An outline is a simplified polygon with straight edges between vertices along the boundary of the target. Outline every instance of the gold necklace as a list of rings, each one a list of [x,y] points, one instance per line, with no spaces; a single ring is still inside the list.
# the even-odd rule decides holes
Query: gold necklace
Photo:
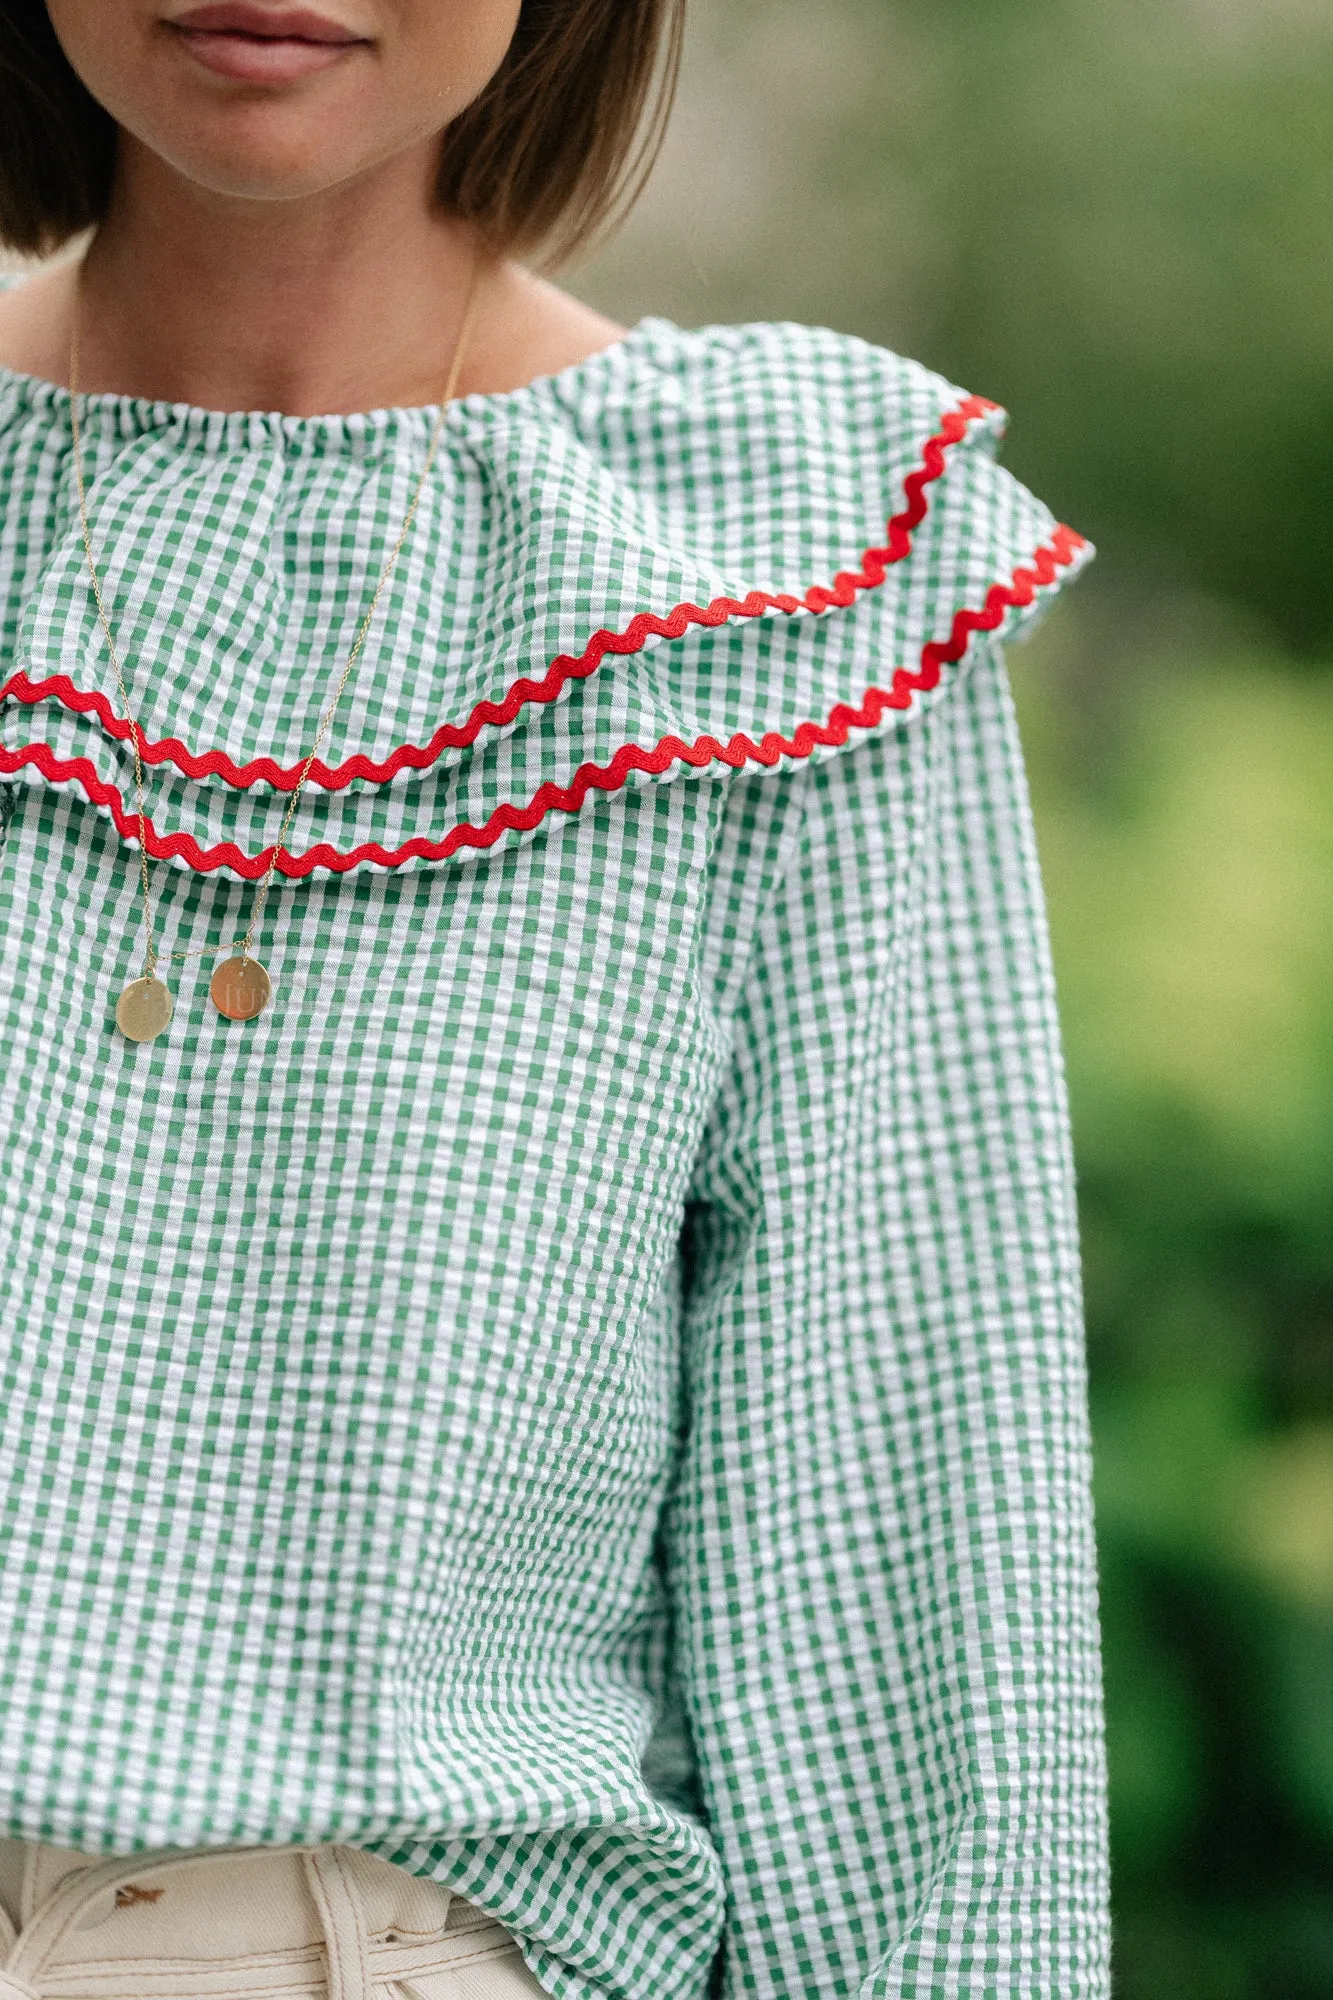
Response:
[[[93,553],[82,459],[78,385],[80,316],[77,292],[72,324],[69,368],[72,443],[83,543],[95,601],[130,734],[134,755],[145,951],[144,973],[125,987],[116,1004],[116,1021],[121,1032],[132,1042],[149,1042],[170,1024],[174,1003],[171,991],[157,975],[157,966],[241,948],[216,969],[209,988],[217,1012],[234,1021],[252,1021],[268,1003],[272,989],[268,973],[251,951],[284,844],[311,769],[361,655],[375,612],[413,525],[438,450],[447,410],[455,395],[480,288],[481,258],[474,265],[450,367],[428,444],[424,465],[399,533],[381,573],[336,688],[320,720],[314,743],[303,763],[265,873],[258,887],[247,932],[228,944],[172,954],[156,952],[147,847],[142,730],[132,714],[123,670],[108,618]]]

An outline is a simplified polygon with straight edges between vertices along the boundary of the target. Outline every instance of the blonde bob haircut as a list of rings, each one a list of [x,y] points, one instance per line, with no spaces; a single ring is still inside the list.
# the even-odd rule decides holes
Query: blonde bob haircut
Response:
[[[538,252],[548,266],[566,259],[621,219],[643,186],[664,134],[679,67],[686,0],[523,0],[517,30],[506,57],[484,92],[444,133],[438,191],[445,208],[476,223],[496,250]],[[0,244],[22,254],[45,255],[102,218],[110,195],[115,159],[115,123],[81,83],[58,44],[43,0],[0,0]]]

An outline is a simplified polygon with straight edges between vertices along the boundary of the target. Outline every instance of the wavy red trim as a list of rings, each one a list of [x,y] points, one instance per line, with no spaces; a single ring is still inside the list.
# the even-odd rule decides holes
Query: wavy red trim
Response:
[[[859,570],[838,572],[831,586],[813,585],[801,597],[755,590],[742,599],[719,596],[703,607],[685,601],[666,614],[640,613],[619,633],[597,630],[580,656],[557,655],[540,680],[518,678],[500,701],[479,701],[464,724],[442,724],[426,745],[402,745],[380,763],[359,752],[333,768],[316,759],[308,781],[327,790],[340,790],[358,779],[382,784],[404,769],[425,770],[447,750],[470,747],[485,726],[502,727],[514,721],[524,706],[550,704],[568,682],[591,676],[609,653],[622,656],[640,652],[650,635],[679,640],[692,625],[716,627],[734,618],[754,618],[770,610],[792,615],[803,609],[818,613],[851,605],[858,592],[881,586],[890,567],[910,554],[912,533],[929,511],[925,489],[945,473],[947,450],[961,442],[972,424],[996,412],[999,406],[985,397],[968,396],[942,419],[939,430],[924,444],[920,465],[904,479],[905,506],[888,522],[885,546],[864,550]],[[280,792],[296,789],[303,761],[286,768],[266,756],[238,766],[225,751],[212,750],[196,755],[174,736],[150,742],[140,735],[140,754],[150,767],[169,762],[192,780],[216,776],[240,790],[265,782]],[[122,742],[130,740],[132,724],[115,713],[103,692],[79,690],[67,674],[58,674],[36,681],[19,669],[0,688],[0,702],[9,697],[30,706],[51,699],[74,713],[96,715],[107,734]]]
[[[280,853],[278,872],[299,880],[321,868],[340,874],[367,862],[391,869],[413,859],[441,862],[463,848],[489,848],[509,832],[532,832],[551,811],[578,812],[591,792],[620,790],[633,770],[659,777],[678,761],[699,769],[716,760],[739,770],[749,761],[773,767],[783,758],[806,759],[817,747],[845,745],[853,729],[874,729],[888,710],[907,710],[916,694],[934,689],[945,666],[960,661],[976,632],[997,630],[1010,609],[1025,607],[1088,547],[1085,538],[1070,528],[1061,525],[1028,565],[1017,566],[1008,582],[992,585],[980,610],[961,609],[955,614],[948,639],[926,644],[918,669],[898,668],[888,689],[868,688],[860,707],[837,703],[824,723],[802,723],[789,739],[771,731],[758,742],[740,732],[724,744],[707,734],[690,743],[669,735],[650,749],[625,744],[605,766],[581,765],[567,786],[544,782],[526,805],[501,804],[482,826],[460,823],[438,842],[417,836],[391,852],[373,841],[343,853],[324,842],[297,856]],[[31,762],[52,782],[80,784],[93,804],[109,807],[116,828],[126,841],[138,841],[138,815],[126,809],[117,789],[100,778],[88,758],[57,759],[46,745],[31,745],[11,753],[0,748],[0,770],[14,771]],[[268,869],[273,849],[249,856],[232,842],[202,850],[193,836],[182,833],[159,835],[149,817],[144,820],[148,852],[154,859],[180,859],[202,874],[226,867],[249,880],[259,879]]]

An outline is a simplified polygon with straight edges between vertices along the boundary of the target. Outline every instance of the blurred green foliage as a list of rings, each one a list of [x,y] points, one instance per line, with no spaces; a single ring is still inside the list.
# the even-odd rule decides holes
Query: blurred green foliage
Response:
[[[1010,465],[1102,548],[1095,570],[1014,663],[1047,875],[1070,1066],[1085,1241],[1106,1644],[1120,2000],[1329,2000],[1333,1982],[1333,10],[1326,0],[700,0],[677,138],[642,215],[584,286],[624,315],[663,310],[685,321],[786,316],[830,322],[907,351],[1011,409]]]
[[[1032,766],[1066,1025],[1084,1227],[1107,1667],[1120,1995],[1135,2000],[1324,2000],[1333,1990],[1333,820],[1333,677],[1306,677],[1262,650],[1167,640],[1138,656],[1111,700],[1072,700],[1058,622],[1015,665]]]
[[[1333,656],[1333,8],[1254,0],[917,0],[901,10],[932,48],[934,117],[918,133],[917,171],[931,179],[933,211],[949,249],[918,319],[919,338],[961,380],[986,378],[1015,413],[1030,481],[1062,512],[1079,512],[1121,571],[1151,585],[1194,586],[1251,608],[1283,642],[1301,653]]]

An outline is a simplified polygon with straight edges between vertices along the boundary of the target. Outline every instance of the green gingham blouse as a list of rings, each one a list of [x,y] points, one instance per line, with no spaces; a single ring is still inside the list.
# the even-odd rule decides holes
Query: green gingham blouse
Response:
[[[250,1026],[225,1023],[208,1003],[209,958],[171,969],[176,1017],[159,1042],[132,1047],[113,1028],[114,997],[142,965],[131,747],[83,568],[64,392],[0,375],[0,992],[5,1160],[0,1398],[0,1831],[98,1850],[237,1842],[352,1842],[450,1884],[514,1928],[540,1981],[567,2000],[702,2000],[721,1945],[721,1993],[770,1999],[1106,1995],[1102,1774],[1075,1226],[1061,1069],[1036,861],[999,647],[1087,553],[994,460],[999,413],[916,366],[852,340],[784,325],[683,332],[648,320],[618,346],[547,381],[454,406],[418,522],[290,834],[257,947],[275,982],[272,1006]],[[94,540],[144,739],[159,948],[173,953],[234,938],[426,448],[430,411],[297,419],[91,397],[84,440]]]

